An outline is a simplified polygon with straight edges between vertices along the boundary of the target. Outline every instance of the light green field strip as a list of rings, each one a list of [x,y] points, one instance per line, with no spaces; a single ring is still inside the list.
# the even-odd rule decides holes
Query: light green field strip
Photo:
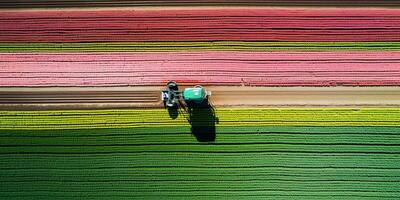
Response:
[[[279,51],[284,50],[297,51],[325,51],[348,50],[371,50],[375,51],[394,50],[400,50],[400,42],[252,42],[230,41],[217,41],[215,42],[129,42],[97,43],[0,43],[0,52],[112,52],[157,51],[181,51],[212,50],[227,50],[260,51]]]
[[[289,108],[240,108],[236,109],[222,108],[218,108],[215,114],[219,121],[215,126],[400,126],[400,108]],[[44,129],[80,129],[103,128],[155,127],[189,126],[188,121],[181,115],[176,119],[171,119],[166,109],[160,109],[132,110],[76,110],[54,111],[0,111],[0,129],[25,129],[29,130]],[[192,120],[198,125],[210,126],[212,115],[209,109],[197,111]]]

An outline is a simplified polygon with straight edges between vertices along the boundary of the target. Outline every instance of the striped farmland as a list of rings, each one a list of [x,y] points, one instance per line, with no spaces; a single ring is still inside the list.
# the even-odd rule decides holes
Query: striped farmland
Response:
[[[322,8],[306,9],[293,8],[289,9],[279,8],[262,8],[258,9],[240,8],[226,8],[224,9],[185,9],[159,10],[155,9],[145,10],[92,10],[68,11],[63,10],[33,11],[8,11],[0,12],[0,42],[99,42],[165,41],[225,41],[229,40],[250,41],[305,41],[309,42],[328,41],[352,42],[357,41],[400,41],[398,31],[400,27],[400,10],[379,8],[369,9],[348,8],[344,9],[326,9]],[[30,34],[25,34],[28,30]]]
[[[131,87],[126,91],[101,94],[76,92],[64,93],[69,86],[96,89],[106,85],[109,92],[116,88],[107,86],[159,86],[172,79],[183,85],[229,86],[355,86],[381,86],[370,90],[348,90],[344,87],[340,91],[351,94],[347,102],[358,103],[349,105],[332,96],[330,107],[306,107],[306,105],[322,106],[314,101],[299,107],[247,107],[239,102],[240,107],[223,107],[196,109],[189,114],[181,109],[175,112],[165,109],[132,109],[64,110],[0,110],[0,199],[254,199],[397,199],[400,195],[400,108],[389,99],[396,96],[386,86],[400,86],[400,10],[392,8],[400,5],[396,0],[368,1],[348,0],[344,1],[288,0],[268,1],[240,0],[194,1],[66,0],[28,0],[12,1],[0,1],[0,8],[27,8],[117,6],[111,9],[72,9],[0,10],[0,88],[3,102],[16,101],[29,107],[32,103],[44,103],[32,108],[48,109],[52,104],[81,101],[88,103],[133,101],[141,103],[144,98],[161,105],[158,89],[142,95],[144,87]],[[119,8],[125,6],[216,6],[229,4],[255,6],[305,5],[320,6],[383,6],[370,8],[286,7],[219,7]],[[231,94],[235,99],[253,98],[245,92]],[[312,94],[310,99],[317,95],[338,94],[330,91]],[[363,91],[363,102],[352,94]],[[286,89],[304,91],[296,87]],[[331,107],[342,104],[347,107]]]
[[[2,186],[0,197],[25,199],[48,198],[76,199],[81,197],[101,199],[142,198],[150,199],[167,198],[214,198],[219,196],[224,198],[323,199],[348,198],[355,199],[394,199],[399,195],[398,186],[400,171],[398,167],[399,157],[400,110],[396,108],[324,109],[289,108],[273,109],[254,108],[228,109],[217,108],[216,112],[219,122],[216,126],[217,131],[216,142],[199,144],[191,134],[190,125],[184,118],[170,119],[166,110],[23,111],[0,111],[0,128],[0,151]]]

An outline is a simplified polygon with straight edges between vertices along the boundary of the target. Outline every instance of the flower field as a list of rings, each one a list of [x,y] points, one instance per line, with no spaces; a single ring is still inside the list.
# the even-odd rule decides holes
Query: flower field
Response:
[[[84,0],[80,1],[52,0],[23,0],[14,2],[0,1],[0,199],[247,199],[302,199],[307,200],[336,199],[398,199],[400,178],[400,12],[397,1],[333,1],[329,0],[229,1],[174,1]],[[170,80],[177,81],[181,90],[200,84],[213,95],[194,106],[182,98],[178,108],[164,108],[160,93]]]

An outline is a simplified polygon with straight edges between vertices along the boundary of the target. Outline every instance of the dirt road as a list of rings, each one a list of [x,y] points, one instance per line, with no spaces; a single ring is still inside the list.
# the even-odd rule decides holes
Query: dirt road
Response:
[[[320,106],[324,107],[335,106],[378,106],[383,107],[400,105],[400,88],[392,87],[282,87],[239,87],[217,86],[210,86],[205,89],[212,91],[212,95],[209,100],[214,106],[221,107],[243,107],[266,106],[282,107],[291,106],[303,106],[307,107]],[[160,92],[164,87],[94,87],[88,88],[74,87],[56,88],[0,88],[0,109],[10,109],[14,110],[23,109],[78,109],[121,108],[155,108],[163,106],[160,97]]]

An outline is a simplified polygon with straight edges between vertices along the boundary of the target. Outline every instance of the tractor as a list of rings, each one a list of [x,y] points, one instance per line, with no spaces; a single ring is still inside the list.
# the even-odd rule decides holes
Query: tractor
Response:
[[[186,88],[182,91],[179,91],[179,88],[176,82],[172,81],[171,81],[167,83],[166,90],[161,91],[161,98],[166,108],[177,108],[180,104],[182,99],[185,102],[186,106],[190,107],[198,105],[200,105],[207,100],[210,95],[211,97],[211,93],[210,91],[206,91],[201,85],[197,85],[191,88]]]
[[[196,138],[200,142],[211,142],[215,141],[216,135],[216,131],[215,124],[218,123],[218,118],[216,117],[214,109],[210,103],[208,97],[211,96],[211,92],[204,89],[201,85],[197,85],[193,87],[186,88],[182,91],[180,91],[176,82],[172,81],[167,83],[166,89],[161,92],[161,97],[163,101],[165,109],[167,108],[170,118],[176,119],[179,114],[183,115],[191,125],[191,132]]]

